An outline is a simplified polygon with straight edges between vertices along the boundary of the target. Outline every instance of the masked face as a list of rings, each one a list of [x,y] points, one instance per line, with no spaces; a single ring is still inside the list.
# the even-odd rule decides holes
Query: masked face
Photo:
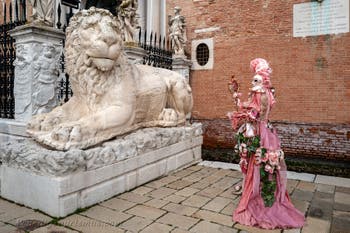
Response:
[[[259,75],[255,75],[253,78],[252,84],[253,86],[253,90],[256,90],[262,87],[262,77]]]

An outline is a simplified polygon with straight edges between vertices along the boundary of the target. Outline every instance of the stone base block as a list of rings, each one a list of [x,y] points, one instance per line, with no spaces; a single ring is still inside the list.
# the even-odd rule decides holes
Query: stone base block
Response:
[[[52,216],[59,217],[63,217],[74,212],[79,208],[87,207],[105,200],[162,176],[166,175],[172,171],[177,170],[201,161],[201,147],[203,139],[202,136],[194,135],[192,137],[164,147],[145,152],[123,160],[91,170],[79,170],[76,172],[59,176],[55,175],[35,172],[29,170],[18,167],[10,166],[4,162],[0,167],[1,191],[2,197],[35,209],[38,209]]]

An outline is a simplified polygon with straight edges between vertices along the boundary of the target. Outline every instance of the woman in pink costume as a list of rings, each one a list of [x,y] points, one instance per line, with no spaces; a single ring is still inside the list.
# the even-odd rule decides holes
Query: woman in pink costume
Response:
[[[284,154],[280,147],[280,141],[276,133],[268,121],[270,110],[275,102],[274,95],[274,90],[271,86],[270,77],[272,71],[265,59],[257,58],[251,61],[251,69],[255,72],[248,101],[241,103],[239,99],[238,86],[236,81],[232,80],[231,89],[238,108],[237,112],[229,114],[233,127],[237,132],[237,145],[240,155],[240,165],[244,176],[243,187],[243,191],[240,202],[233,214],[233,220],[241,224],[268,229],[283,228],[281,229],[294,228],[299,228],[303,226],[305,221],[304,215],[294,207],[290,200],[286,187],[287,180],[286,167],[284,159]]]

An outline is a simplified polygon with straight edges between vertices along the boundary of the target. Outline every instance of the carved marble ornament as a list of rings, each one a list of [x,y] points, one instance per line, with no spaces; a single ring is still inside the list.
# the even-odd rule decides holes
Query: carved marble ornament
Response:
[[[186,114],[190,113],[193,105],[192,92],[184,77],[173,71],[142,65],[129,64],[123,52],[120,26],[117,19],[107,10],[92,8],[88,10],[82,10],[72,17],[67,31],[66,44],[66,65],[74,95],[68,102],[61,106],[57,107],[52,112],[37,115],[28,123],[27,132],[36,140],[58,150],[67,150],[73,148],[87,148],[119,135],[127,133],[139,128],[159,126],[164,127],[177,126],[186,122]]]
[[[53,18],[54,4],[54,0],[30,0],[30,2],[33,8],[33,13],[32,15],[34,24],[43,24],[48,26],[52,26],[53,24]]]

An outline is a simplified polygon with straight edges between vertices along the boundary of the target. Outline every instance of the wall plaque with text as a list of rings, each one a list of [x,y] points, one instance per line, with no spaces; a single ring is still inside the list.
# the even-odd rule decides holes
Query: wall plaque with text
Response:
[[[325,0],[321,3],[317,2],[310,2],[298,4],[295,4],[293,8],[293,37],[318,36],[316,35],[332,34],[345,33],[349,32],[349,0]]]

